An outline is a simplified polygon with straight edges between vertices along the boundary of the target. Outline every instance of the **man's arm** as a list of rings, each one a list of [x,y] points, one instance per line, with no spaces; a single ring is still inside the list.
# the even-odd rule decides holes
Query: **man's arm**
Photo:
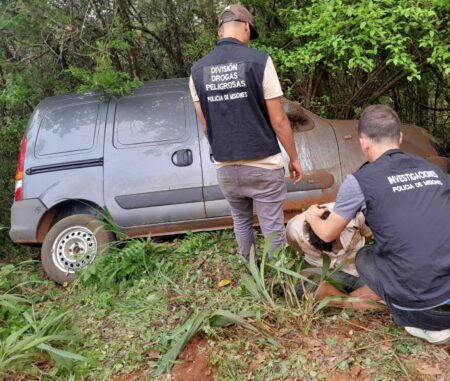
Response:
[[[276,97],[278,98],[266,99],[265,101],[266,107],[273,130],[288,154],[290,159],[289,168],[290,175],[294,182],[294,184],[298,183],[302,177],[302,170],[295,144],[293,133],[290,124],[289,120],[286,115],[283,108],[282,97]]]
[[[327,219],[324,220],[320,218],[326,209],[320,208],[318,204],[310,206],[306,213],[306,220],[311,226],[313,230],[323,241],[327,242],[331,242],[336,239],[345,228],[350,221],[331,211],[331,212]]]
[[[277,136],[290,158],[289,169],[290,175],[296,185],[301,180],[302,174],[302,170],[296,149],[293,135],[289,121],[284,111],[281,97],[283,94],[281,86],[272,60],[269,55],[267,60],[263,78],[263,92],[266,106],[271,124]]]
[[[194,104],[195,110],[197,114],[199,120],[201,124],[204,134],[207,135],[207,127],[206,120],[202,111],[201,106],[199,101],[195,101]]]
[[[202,111],[198,95],[191,75],[189,79],[189,85],[191,96],[192,97],[196,113],[201,124],[204,134],[207,135],[207,129],[206,120]]]
[[[345,228],[350,221],[355,217],[357,213],[365,207],[365,199],[359,184],[353,175],[348,175],[341,187],[338,193],[335,204],[328,218],[325,221],[320,218],[325,210],[317,205],[311,206],[306,213],[306,219],[310,224],[315,233],[326,242],[330,242],[336,239]]]

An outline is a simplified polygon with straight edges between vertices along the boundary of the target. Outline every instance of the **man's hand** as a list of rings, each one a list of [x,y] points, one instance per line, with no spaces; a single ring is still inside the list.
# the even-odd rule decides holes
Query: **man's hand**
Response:
[[[321,219],[321,217],[325,211],[326,210],[325,208],[321,208],[318,204],[314,204],[307,209],[305,216],[306,221],[311,224],[312,222],[316,220]]]
[[[310,206],[306,212],[305,219],[311,226],[313,230],[323,241],[327,242],[331,242],[336,239],[345,228],[349,221],[336,213],[332,211],[328,217],[324,221],[321,218],[324,212],[330,209],[322,208],[316,204],[311,206]]]
[[[302,177],[303,173],[302,172],[302,168],[299,160],[298,158],[295,160],[290,160],[289,167],[289,171],[290,177],[293,181],[294,185],[295,184],[299,183]]]

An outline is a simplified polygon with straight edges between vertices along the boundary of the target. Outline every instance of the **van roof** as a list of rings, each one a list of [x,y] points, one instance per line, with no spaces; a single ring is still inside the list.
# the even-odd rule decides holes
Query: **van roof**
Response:
[[[74,93],[74,92],[62,95],[44,98],[36,107],[43,111],[47,111],[68,105],[79,103],[83,103],[87,101],[98,101],[99,91],[88,91],[90,92],[78,93]],[[142,86],[135,90],[138,94],[140,91],[155,87],[163,87],[168,86],[173,87],[177,87],[185,89],[188,83],[188,78],[177,78],[173,79],[163,79],[159,80],[145,81]]]

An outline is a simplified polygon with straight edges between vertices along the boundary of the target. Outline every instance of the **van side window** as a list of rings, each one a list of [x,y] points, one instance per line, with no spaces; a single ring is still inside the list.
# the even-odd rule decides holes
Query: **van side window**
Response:
[[[35,153],[37,157],[42,156],[79,151],[87,151],[94,147],[97,125],[97,119],[99,108],[99,102],[92,102],[77,105],[59,108],[45,114],[40,125],[36,144]]]
[[[115,118],[114,139],[115,145],[129,145],[146,143],[167,142],[179,141],[185,138],[187,131],[186,126],[185,103],[185,92],[178,91],[148,95],[124,97],[118,101]]]

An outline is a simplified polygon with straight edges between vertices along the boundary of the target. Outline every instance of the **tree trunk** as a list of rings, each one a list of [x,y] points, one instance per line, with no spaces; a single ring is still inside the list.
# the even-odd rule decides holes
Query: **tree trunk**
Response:
[[[138,53],[135,44],[133,40],[127,37],[126,39],[130,47],[127,52],[127,56],[128,60],[130,77],[133,79],[141,79],[142,75],[141,70],[139,66],[138,59]],[[118,13],[121,19],[125,29],[129,32],[132,32],[133,30],[129,14],[129,10],[128,8],[129,4],[127,0],[117,0],[118,9]]]

